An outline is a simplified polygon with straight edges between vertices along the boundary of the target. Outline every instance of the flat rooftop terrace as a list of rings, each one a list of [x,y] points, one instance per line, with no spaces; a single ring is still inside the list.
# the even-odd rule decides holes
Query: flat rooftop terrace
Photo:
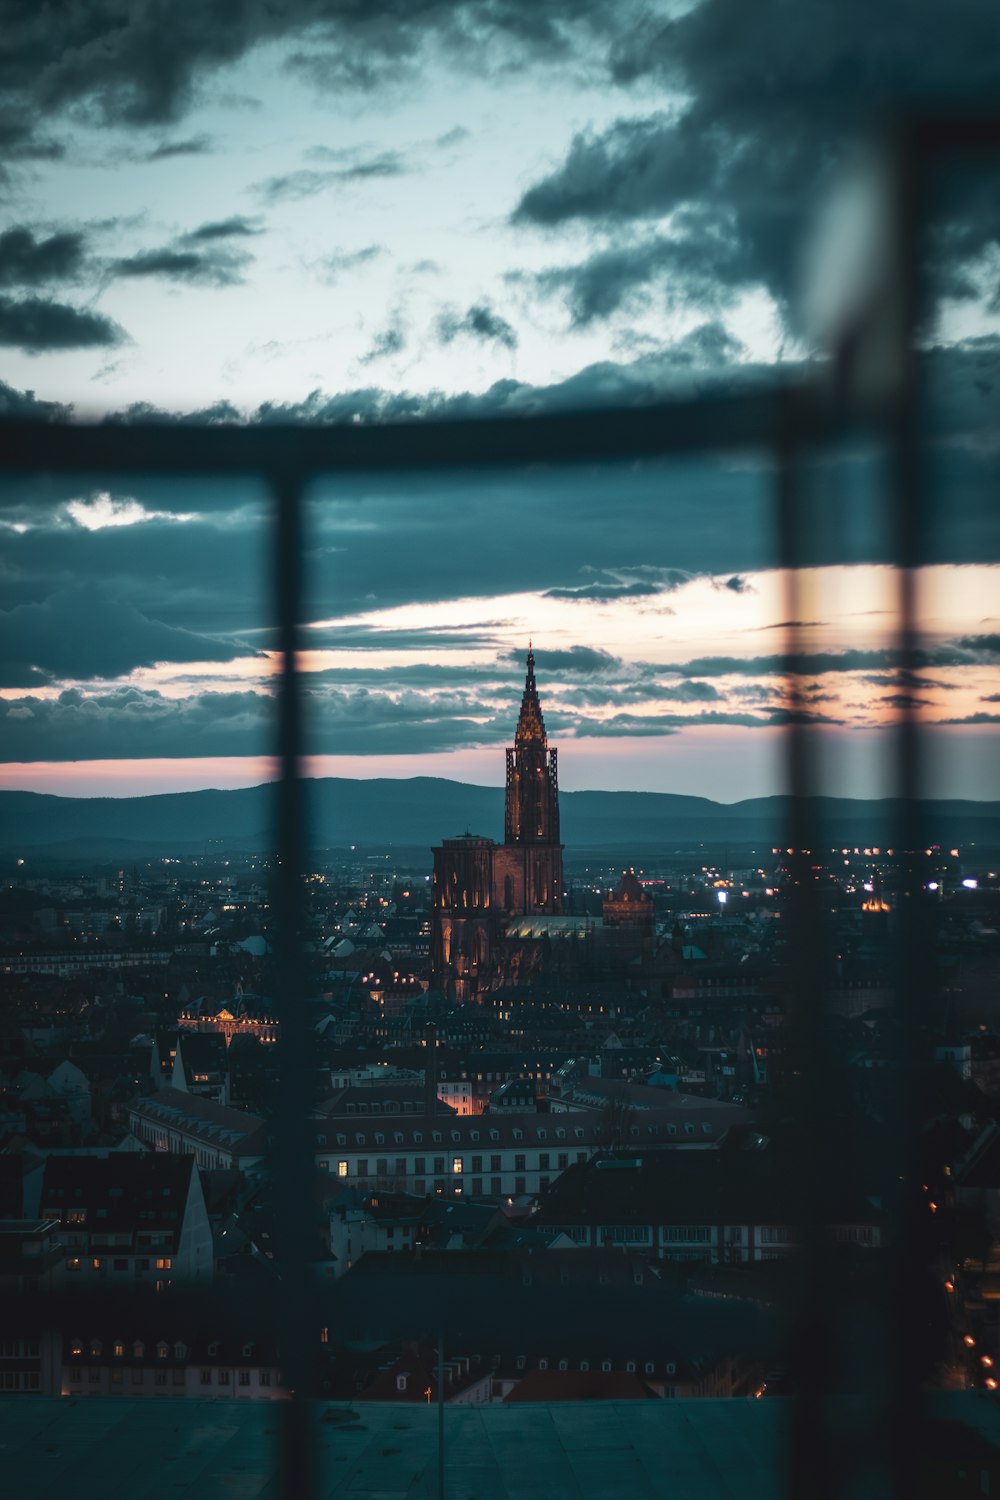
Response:
[[[792,1405],[780,1398],[757,1400],[590,1402],[527,1406],[453,1406],[446,1409],[446,1500],[681,1500],[779,1500],[785,1492],[785,1447]],[[113,1398],[55,1398],[17,1395],[0,1399],[0,1464],[4,1493],[22,1500],[136,1500],[174,1500],[187,1496],[225,1497],[229,1500],[283,1500],[277,1464],[279,1403]],[[317,1403],[323,1498],[345,1495],[357,1500],[429,1500],[437,1496],[437,1409],[422,1405]],[[967,1393],[940,1394],[932,1402],[935,1417],[966,1424],[1000,1447],[1000,1407],[994,1399]],[[843,1403],[844,1437],[850,1441],[850,1403]]]

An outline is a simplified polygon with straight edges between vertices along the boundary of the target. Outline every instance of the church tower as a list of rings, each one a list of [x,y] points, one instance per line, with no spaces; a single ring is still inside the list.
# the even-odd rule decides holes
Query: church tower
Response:
[[[513,746],[506,750],[505,842],[496,855],[495,899],[501,910],[508,914],[559,913],[563,911],[563,877],[559,819],[557,750],[549,748],[535,677],[535,659],[529,644],[525,685]]]
[[[449,1000],[461,1003],[480,1000],[493,975],[499,943],[511,918],[563,912],[563,848],[559,840],[557,751],[549,748],[534,676],[534,656],[529,646],[526,681],[513,746],[506,750],[505,843],[469,833],[445,841],[433,851],[431,972]]]
[[[549,749],[534,673],[534,655],[529,645],[526,679],[514,745],[506,750],[505,844],[559,844],[557,750]]]

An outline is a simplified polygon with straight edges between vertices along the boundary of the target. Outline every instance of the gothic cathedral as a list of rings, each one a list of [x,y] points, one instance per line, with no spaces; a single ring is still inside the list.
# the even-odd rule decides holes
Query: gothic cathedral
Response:
[[[559,829],[557,750],[549,748],[535,680],[533,651],[528,650],[526,679],[514,744],[506,750],[506,790],[504,844],[473,834],[445,840],[434,850],[432,956],[435,981],[449,999],[459,1003],[479,1000],[492,979],[500,939],[509,921],[522,916],[563,913],[563,852]]]

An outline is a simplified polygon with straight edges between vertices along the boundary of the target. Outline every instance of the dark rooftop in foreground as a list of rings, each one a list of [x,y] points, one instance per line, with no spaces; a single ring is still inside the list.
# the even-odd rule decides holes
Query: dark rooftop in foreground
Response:
[[[781,1397],[761,1400],[615,1401],[505,1406],[453,1406],[446,1409],[446,1496],[483,1500],[606,1500],[610,1496],[648,1500],[782,1500],[787,1493],[785,1460],[792,1405]],[[174,1500],[182,1494],[239,1496],[239,1500],[261,1500],[279,1493],[278,1440],[281,1413],[270,1405],[219,1400],[192,1405],[169,1399],[95,1401],[26,1396],[0,1404],[0,1438],[6,1492],[23,1500],[47,1500],[63,1494],[86,1500]],[[432,1406],[389,1403],[342,1405],[316,1403],[321,1465],[319,1493],[382,1500],[432,1500],[437,1493],[437,1410]],[[994,1400],[964,1393],[938,1394],[932,1400],[928,1458],[991,1467],[1000,1459],[1000,1408]],[[850,1401],[837,1416],[851,1427]]]

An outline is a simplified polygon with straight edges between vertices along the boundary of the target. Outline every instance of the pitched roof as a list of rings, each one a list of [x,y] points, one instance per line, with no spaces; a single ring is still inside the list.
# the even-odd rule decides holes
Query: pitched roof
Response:
[[[237,1156],[261,1156],[265,1147],[265,1129],[263,1119],[252,1113],[222,1105],[204,1097],[167,1087],[133,1103],[130,1111],[140,1118],[167,1128],[175,1128],[208,1144],[219,1147]]]

